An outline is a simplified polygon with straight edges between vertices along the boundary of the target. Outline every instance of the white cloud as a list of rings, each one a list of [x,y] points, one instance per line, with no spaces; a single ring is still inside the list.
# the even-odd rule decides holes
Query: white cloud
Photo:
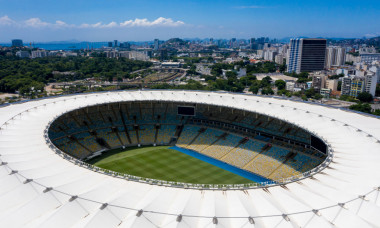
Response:
[[[28,27],[33,27],[37,28],[49,26],[50,24],[46,22],[41,21],[41,19],[37,18],[31,18],[27,20],[23,23]]]
[[[133,20],[127,20],[123,22],[119,23],[113,21],[109,23],[105,23],[99,22],[94,24],[84,23],[79,25],[67,24],[66,22],[58,20],[54,23],[46,22],[38,18],[31,18],[27,20],[18,22],[11,19],[7,16],[2,16],[4,17],[0,17],[0,26],[5,25],[16,25],[21,27],[42,28],[53,28],[57,29],[64,28],[105,28],[128,27],[175,27],[185,25],[184,21],[174,21],[173,19],[169,18],[160,17],[156,19],[151,21],[145,18],[141,19],[137,18]]]
[[[111,28],[116,27],[119,25],[115,22],[111,22],[108,24],[106,24],[101,27],[107,28]]]
[[[180,21],[174,21],[170,18],[169,18],[160,17],[153,21],[149,21],[148,19],[144,18],[145,19],[140,19],[136,18],[135,20],[128,20],[121,23],[120,22],[120,26],[124,27],[128,26],[133,27],[151,27],[156,26],[175,27],[180,26],[185,24],[184,22]]]
[[[2,17],[0,17],[0,25],[11,25],[15,23],[16,22],[11,19],[6,15]]]
[[[380,32],[376,32],[376,33],[365,34],[364,37],[368,38],[372,38],[375,37],[380,36]]]
[[[54,23],[45,22],[38,18],[31,18],[27,20],[18,24],[18,25],[26,27],[39,28],[47,28],[45,27],[52,28],[60,28],[75,27],[75,25],[70,25],[65,22],[58,20]]]

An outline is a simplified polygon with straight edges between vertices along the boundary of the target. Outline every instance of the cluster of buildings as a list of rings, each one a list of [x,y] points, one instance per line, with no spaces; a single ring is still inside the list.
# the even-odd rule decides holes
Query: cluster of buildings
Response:
[[[380,61],[374,61],[369,64],[365,62],[361,62],[357,63],[352,67],[344,69],[339,69],[339,72],[341,72],[345,75],[342,79],[342,83],[341,94],[356,97],[359,93],[363,92],[367,92],[375,96],[376,88],[376,84],[380,82]]]
[[[328,97],[330,94],[339,95],[336,88],[340,80],[341,84],[341,91],[340,95],[347,95],[355,97],[362,92],[367,92],[375,96],[376,88],[376,84],[380,82],[380,54],[376,53],[376,49],[372,47],[368,48],[364,46],[359,49],[359,55],[351,59],[352,54],[347,53],[347,47],[332,46],[328,47],[325,39],[307,39],[301,38],[299,39],[291,39],[289,46],[287,72],[293,73],[309,72],[312,78],[312,88],[323,95]],[[339,75],[344,76],[337,79],[328,79],[333,75]],[[347,60],[352,60],[352,65],[346,65]]]
[[[326,39],[312,38],[299,38],[291,39],[289,43],[281,43],[276,40],[271,40],[265,36],[260,38],[242,39],[233,38],[228,40],[222,39],[216,40],[212,38],[200,40],[198,39],[185,41],[177,38],[164,42],[156,39],[141,46],[115,40],[102,48],[87,52],[88,57],[94,51],[101,51],[109,58],[117,58],[122,57],[135,60],[166,62],[174,52],[178,57],[204,57],[197,66],[195,71],[206,76],[212,74],[208,65],[218,62],[232,63],[242,61],[252,62],[267,61],[273,61],[280,65],[287,64],[286,72],[299,74],[303,72],[308,72],[313,81],[305,83],[299,83],[288,79],[286,88],[291,91],[297,91],[312,88],[324,96],[337,95],[347,95],[355,97],[362,92],[367,92],[375,96],[376,84],[380,82],[380,53],[377,53],[376,48],[360,44],[349,46],[343,44],[331,46]],[[52,56],[74,56],[78,53],[68,51],[20,50],[15,54],[22,58],[36,58]],[[12,47],[23,47],[23,40],[12,40]],[[246,72],[244,68],[235,69],[239,77],[245,76]],[[167,67],[177,67],[183,64],[182,58],[172,66],[172,62],[168,63]],[[340,75],[340,77],[335,76],[330,78],[334,75]]]
[[[16,56],[22,58],[36,58],[49,57],[58,56],[63,57],[78,56],[78,53],[73,52],[69,51],[53,51],[41,50],[37,50],[29,51],[21,50],[16,52]]]
[[[151,56],[151,51],[124,51],[112,50],[110,51],[105,51],[106,57],[111,58],[117,58],[122,57],[134,60],[149,61]]]

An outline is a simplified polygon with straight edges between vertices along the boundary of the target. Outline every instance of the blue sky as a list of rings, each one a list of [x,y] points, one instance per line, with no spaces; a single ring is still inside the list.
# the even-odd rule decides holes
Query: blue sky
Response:
[[[218,38],[245,38],[267,36],[273,38],[304,36],[313,37],[367,37],[380,35],[380,5],[379,0],[363,0],[359,1],[347,0],[302,0],[268,0],[257,1],[253,0],[184,0],[180,1],[158,0],[68,0],[61,1],[51,0],[0,0],[0,42],[8,42],[13,38],[20,38],[26,41],[52,41],[73,39],[91,41],[104,41],[116,39],[123,41],[136,41],[151,40],[155,38],[166,39],[173,37],[188,38],[205,38],[209,37]]]

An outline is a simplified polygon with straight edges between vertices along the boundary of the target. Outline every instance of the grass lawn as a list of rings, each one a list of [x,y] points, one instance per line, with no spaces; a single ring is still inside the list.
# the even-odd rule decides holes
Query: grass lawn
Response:
[[[168,146],[159,146],[155,147],[143,147],[139,148],[135,147],[124,149],[118,149],[107,152],[100,156],[86,162],[102,168],[137,176],[163,180],[180,182],[204,184],[235,184],[252,183],[252,181],[223,169],[193,157],[172,149],[168,149]]]

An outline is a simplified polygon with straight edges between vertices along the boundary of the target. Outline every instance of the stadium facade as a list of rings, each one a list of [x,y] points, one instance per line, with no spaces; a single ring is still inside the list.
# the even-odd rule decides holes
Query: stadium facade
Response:
[[[370,116],[319,105],[276,98],[213,92],[189,91],[156,91],[123,91],[66,96],[32,101],[0,108],[0,121],[1,125],[0,138],[0,227],[7,227],[375,227],[380,226],[380,182],[380,139],[380,120]],[[292,178],[262,186],[213,186],[208,188],[198,185],[182,185],[166,182],[155,182],[145,179],[121,178],[115,173],[96,169],[61,151],[52,143],[48,133],[53,122],[66,113],[90,106],[122,102],[142,102],[145,101],[189,103],[226,107],[272,117],[301,128],[324,141],[328,147],[325,161],[315,169]]]

